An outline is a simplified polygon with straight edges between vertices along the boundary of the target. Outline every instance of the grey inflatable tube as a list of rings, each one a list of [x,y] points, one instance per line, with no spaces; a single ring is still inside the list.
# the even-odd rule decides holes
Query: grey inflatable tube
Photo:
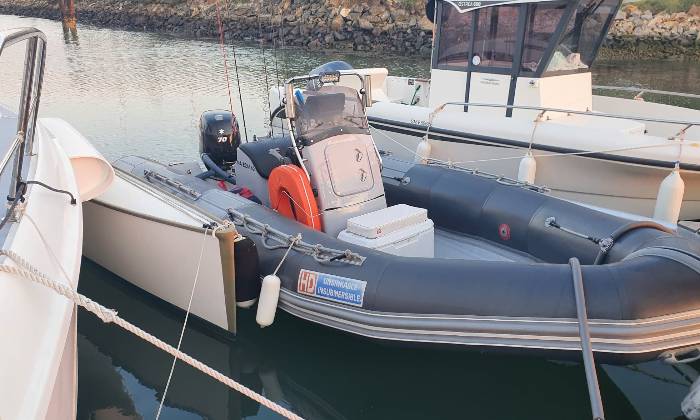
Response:
[[[339,263],[320,263],[308,256],[292,251],[279,272],[282,284],[280,307],[295,316],[366,337],[403,343],[474,347],[546,355],[565,353],[579,358],[577,315],[568,259],[576,256],[581,263],[596,360],[620,363],[651,359],[670,349],[699,344],[700,321],[695,314],[700,308],[700,278],[699,269],[700,242],[694,234],[659,230],[652,226],[639,226],[621,236],[610,250],[604,265],[593,265],[600,249],[595,243],[545,225],[546,218],[554,217],[561,226],[599,238],[606,238],[632,221],[536,192],[446,168],[421,165],[413,167],[406,175],[407,184],[391,180],[385,183],[388,204],[403,203],[425,208],[438,228],[480,238],[528,254],[540,262],[506,262],[398,257],[346,243],[283,217],[269,209],[218,189],[196,177],[176,174],[159,164],[135,157],[116,161],[115,166],[143,179],[144,169],[151,169],[185,184],[203,193],[198,200],[180,193],[181,199],[225,219],[230,208],[292,235],[301,233],[305,242],[343,250],[347,248],[367,258],[361,266]],[[367,282],[362,307],[353,307],[297,293],[301,269]],[[259,235],[249,235],[258,247],[262,275],[272,273],[286,250],[266,250]],[[505,239],[498,229],[507,224],[510,234]],[[242,225],[239,232],[248,234]]]

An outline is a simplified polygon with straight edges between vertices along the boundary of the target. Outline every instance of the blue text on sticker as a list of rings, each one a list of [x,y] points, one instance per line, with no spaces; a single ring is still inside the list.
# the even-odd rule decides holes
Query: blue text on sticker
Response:
[[[301,270],[299,275],[297,291],[302,294],[316,297],[340,303],[361,307],[363,304],[364,295],[367,283],[364,281],[328,274],[305,270]]]

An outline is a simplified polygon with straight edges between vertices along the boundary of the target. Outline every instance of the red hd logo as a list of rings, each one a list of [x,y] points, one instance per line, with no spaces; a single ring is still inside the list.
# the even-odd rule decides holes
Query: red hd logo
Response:
[[[314,295],[316,289],[317,275],[316,273],[303,270],[300,274],[298,282],[298,287],[297,291],[303,294]]]
[[[510,240],[511,236],[511,232],[510,227],[509,225],[504,223],[505,224],[500,224],[498,229],[499,237],[503,240],[505,241]]]

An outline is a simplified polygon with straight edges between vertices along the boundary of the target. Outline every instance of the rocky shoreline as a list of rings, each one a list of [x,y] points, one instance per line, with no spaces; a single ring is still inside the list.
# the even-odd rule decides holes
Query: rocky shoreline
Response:
[[[222,0],[220,14],[227,37],[231,40],[262,40],[280,45],[320,49],[389,52],[411,55],[429,56],[432,44],[432,25],[424,14],[424,2],[420,0],[368,0],[361,2],[346,0],[274,0],[250,2],[238,0]],[[218,37],[217,2],[209,0],[76,0],[78,23],[113,28],[174,34],[193,38]],[[600,55],[610,58],[667,58],[671,57],[700,58],[700,7],[694,6],[686,13],[659,13],[655,15],[648,11],[642,11],[633,6],[627,6],[618,14]],[[56,0],[0,0],[0,13],[55,19],[61,18]]]
[[[688,12],[673,13],[661,12],[654,14],[650,11],[642,11],[635,6],[630,5],[623,8],[617,15],[605,43],[605,47],[601,53],[602,56],[610,58],[667,58],[671,57],[700,58],[700,6],[692,6]]]

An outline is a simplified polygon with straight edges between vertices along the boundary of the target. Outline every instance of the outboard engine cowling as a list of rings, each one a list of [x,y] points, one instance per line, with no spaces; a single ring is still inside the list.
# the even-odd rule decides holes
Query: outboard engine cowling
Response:
[[[224,110],[205,111],[200,118],[200,143],[199,148],[200,154],[206,153],[214,163],[223,169],[228,170],[235,162],[237,158],[237,149],[241,143],[241,137],[239,127],[236,118],[230,111]]]

